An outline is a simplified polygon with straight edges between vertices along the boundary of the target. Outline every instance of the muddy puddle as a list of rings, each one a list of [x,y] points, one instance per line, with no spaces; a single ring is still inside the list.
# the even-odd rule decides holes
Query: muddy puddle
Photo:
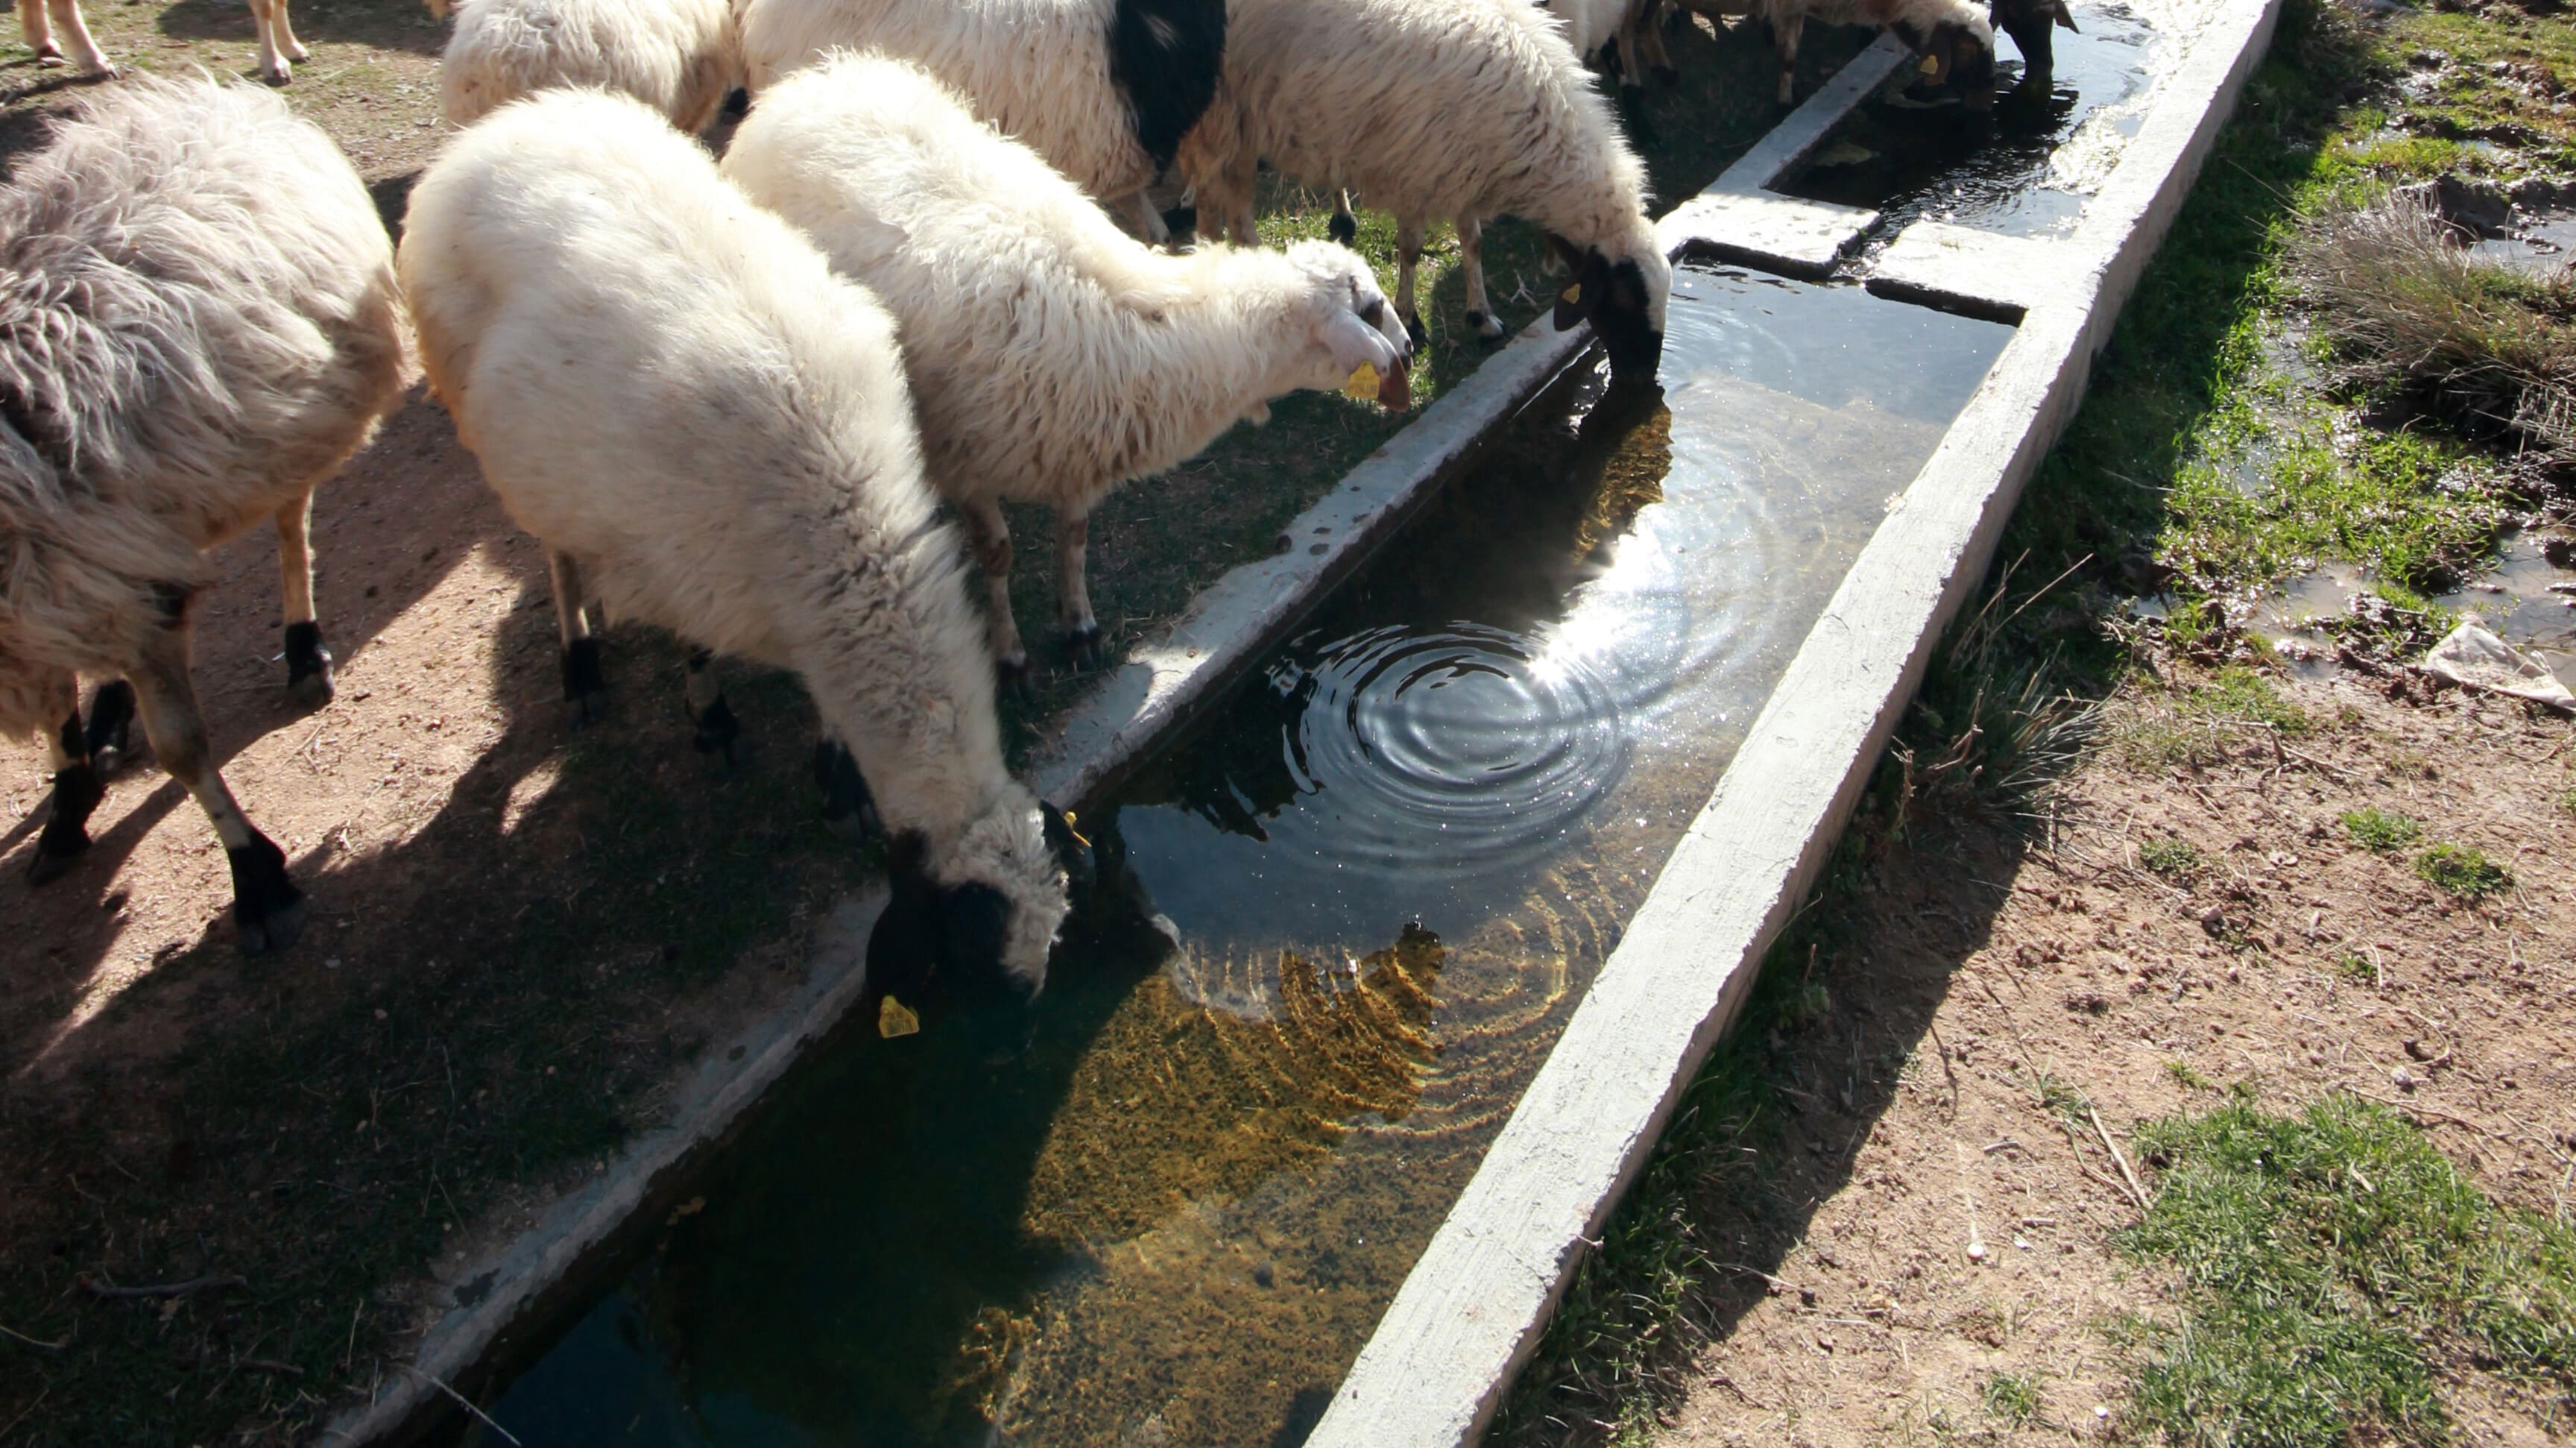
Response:
[[[2576,544],[2564,535],[2518,530],[2498,542],[2494,564],[2462,589],[2439,596],[2433,601],[2464,616],[2474,614],[2486,628],[2549,668],[2561,683],[2576,688],[2576,569],[2552,562],[2549,553],[2576,559]],[[2349,615],[2352,599],[2374,588],[2370,573],[2352,564],[2335,562],[2284,583],[2258,600],[2250,624],[2294,670],[2312,678],[2334,670],[2335,642],[2324,624]]]
[[[2190,0],[2112,0],[2091,4],[2071,5],[2079,31],[2055,31],[2053,76],[2045,87],[2021,86],[2021,63],[2009,38],[1998,35],[1999,69],[2005,89],[1990,116],[1974,115],[1955,102],[1930,105],[1883,93],[1855,113],[1781,189],[1797,197],[1879,209],[1884,217],[1876,236],[1885,240],[1916,219],[1933,219],[2013,235],[2057,235],[2072,231],[2084,203],[2110,173],[2144,117],[2155,77],[2169,70],[2200,14]]]
[[[636,1267],[491,1405],[495,1420],[527,1444],[1286,1445],[1303,1440],[1835,586],[2010,336],[2004,327],[1734,270],[1678,274],[1660,390],[1610,392],[1594,377],[1554,391],[1205,724],[1082,824],[1123,868],[1130,911],[1096,938],[1069,941],[1025,1026],[945,1020],[892,1042],[865,1033],[818,1051]]]

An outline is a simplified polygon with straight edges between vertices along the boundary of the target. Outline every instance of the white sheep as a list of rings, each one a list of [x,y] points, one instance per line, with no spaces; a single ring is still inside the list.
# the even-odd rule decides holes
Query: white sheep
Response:
[[[1931,87],[1955,86],[1966,105],[1975,110],[1989,110],[1994,102],[1995,64],[1994,26],[1987,11],[1968,0],[1674,0],[1682,9],[1719,19],[1757,14],[1770,26],[1778,53],[1778,104],[1791,104],[1796,57],[1804,24],[1863,25],[1894,31],[1924,62],[1922,77]],[[2039,33],[2046,37],[2044,18]]]
[[[1656,19],[1659,9],[1658,0],[1547,0],[1546,9],[1557,19],[1576,54],[1588,64],[1600,65],[1600,55],[1615,48],[1620,64],[1620,83],[1623,89],[1642,89],[1648,70],[1669,81],[1674,73]]]
[[[745,0],[739,18],[747,84],[755,95],[834,49],[873,51],[917,63],[966,96],[979,116],[1026,143],[1094,197],[1126,207],[1141,235],[1158,243],[1168,236],[1162,218],[1141,193],[1165,168],[1214,95],[1226,42],[1226,0],[830,0]]]
[[[595,90],[550,90],[498,110],[460,138],[417,182],[397,259],[431,381],[508,512],[549,550],[568,686],[579,717],[601,691],[584,601],[675,631],[702,647],[792,668],[804,678],[829,735],[852,754],[895,841],[896,893],[870,945],[872,989],[927,971],[960,988],[989,979],[1037,990],[1067,904],[1067,882],[1036,799],[1007,773],[962,554],[925,481],[892,320],[864,288],[837,277],[811,242],[722,179],[706,151],[635,100]],[[700,727],[722,732],[731,716],[703,697],[703,661],[690,671]]]
[[[1085,587],[1088,513],[1118,482],[1163,471],[1200,450],[1232,424],[1292,390],[1338,388],[1364,364],[1379,375],[1381,402],[1404,406],[1410,344],[1364,261],[1342,245],[1312,241],[1284,253],[1206,246],[1185,257],[1161,254],[1132,239],[1032,150],[976,120],[959,97],[917,66],[878,57],[837,56],[768,90],[732,140],[722,167],[752,198],[809,231],[842,274],[863,282],[896,314],[933,485],[962,513],[987,578],[992,651],[1007,678],[1019,679],[1027,663],[1009,605],[1010,544],[1001,503],[1048,502],[1056,519],[1060,626],[1078,663],[1098,662],[1101,636]]]
[[[1316,185],[1355,190],[1365,204],[1394,213],[1400,230],[1397,305],[1420,336],[1413,285],[1428,222],[1447,216],[1458,231],[1469,322],[1490,339],[1503,331],[1488,302],[1479,247],[1483,223],[1508,212],[1541,227],[1574,274],[1556,309],[1558,326],[1593,320],[1619,372],[1650,371],[1660,351],[1670,287],[1670,264],[1645,211],[1645,170],[1554,20],[1532,0],[1235,0],[1219,96],[1182,146],[1177,166],[1197,186],[1200,215],[1217,217],[1239,244],[1255,241],[1253,202],[1258,161]],[[1336,217],[1336,235],[1348,235],[1348,219]]]
[[[329,662],[312,609],[308,527],[312,491],[362,445],[398,397],[402,350],[390,242],[366,189],[332,142],[273,95],[246,87],[145,79],[89,103],[40,150],[20,159],[0,200],[0,730],[46,733],[56,774],[53,804],[30,873],[39,883],[60,874],[87,844],[86,819],[102,794],[77,715],[77,674],[130,681],[154,753],[205,809],[228,853],[243,948],[281,948],[297,938],[305,912],[280,850],[244,818],[213,761],[188,674],[192,602],[213,576],[199,552],[262,520],[273,520],[280,544],[291,688],[309,704],[329,698]],[[96,712],[97,734],[113,734],[130,700],[111,686]]]
[[[547,87],[591,86],[624,92],[655,108],[681,130],[694,134],[711,125],[729,92],[742,82],[739,49],[731,0],[458,0],[454,28],[441,64],[441,99],[444,118],[456,126],[468,125],[501,104]],[[445,0],[428,0],[433,13],[446,14]]]
[[[70,59],[85,73],[113,77],[119,71],[105,56],[88,30],[77,0],[18,0],[24,44],[34,53],[38,66],[59,66],[65,62],[65,50],[55,40],[53,31],[58,27],[70,48]]]

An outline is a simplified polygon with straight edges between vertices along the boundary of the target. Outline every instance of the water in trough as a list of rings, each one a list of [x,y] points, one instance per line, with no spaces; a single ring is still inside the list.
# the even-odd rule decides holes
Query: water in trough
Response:
[[[1830,593],[2001,350],[2009,329],[1823,286],[1689,267],[1678,274],[1660,388],[1612,391],[1590,374],[1552,390],[1201,729],[1084,820],[1178,942],[1139,923],[1066,948],[1015,1050],[957,1021],[889,1042],[861,1031],[816,1053],[637,1266],[505,1390],[492,1416],[527,1444],[1289,1444],[1300,1440],[1466,1179]]]

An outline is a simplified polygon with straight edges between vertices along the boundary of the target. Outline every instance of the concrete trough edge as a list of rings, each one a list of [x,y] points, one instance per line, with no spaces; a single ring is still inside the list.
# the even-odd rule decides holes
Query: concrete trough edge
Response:
[[[2263,3],[2211,17],[2166,83],[2164,96],[2064,247],[2081,267],[2034,304],[1971,402],[1847,575],[1516,1109],[1342,1383],[1306,1448],[1452,1448],[1480,1437],[1581,1261],[1712,1048],[1748,997],[1765,951],[1814,882],[1945,626],[1979,583],[2021,490],[2078,408],[2092,363],[2272,38],[2281,0]]]
[[[366,1402],[337,1416],[319,1438],[329,1444],[386,1445],[417,1440],[454,1414],[498,1354],[557,1324],[597,1271],[668,1210],[702,1162],[738,1133],[772,1086],[841,1022],[863,991],[865,940],[885,897],[872,890],[840,902],[827,920],[804,983],[786,1006],[714,1048],[680,1091],[663,1124],[638,1134],[598,1178],[555,1199],[509,1244],[436,1279],[435,1290],[450,1305]],[[1184,725],[1392,536],[1462,458],[1557,375],[1591,340],[1588,326],[1561,333],[1540,318],[1357,466],[1327,495],[1285,527],[1286,552],[1230,571],[1198,596],[1171,630],[1100,682],[1040,751],[1030,775],[1043,797],[1070,806],[1090,805]],[[1723,176],[1718,186],[1760,187],[1792,167],[1894,70],[1884,41],[1860,54]],[[1707,243],[1706,226],[1676,210],[1658,225],[1669,252]]]

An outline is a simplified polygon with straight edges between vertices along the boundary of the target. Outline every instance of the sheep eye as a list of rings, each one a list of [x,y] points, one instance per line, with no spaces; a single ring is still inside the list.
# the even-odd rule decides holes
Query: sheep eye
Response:
[[[1385,303],[1383,297],[1373,297],[1359,313],[1362,320],[1373,327],[1382,326]]]

